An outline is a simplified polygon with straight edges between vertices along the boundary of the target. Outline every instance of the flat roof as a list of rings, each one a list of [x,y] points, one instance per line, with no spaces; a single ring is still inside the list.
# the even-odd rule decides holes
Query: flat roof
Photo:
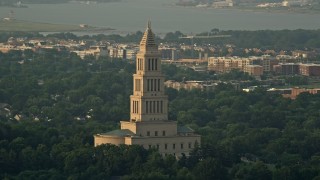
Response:
[[[114,130],[106,133],[102,133],[99,135],[108,136],[115,136],[119,137],[134,136],[135,134],[133,132],[127,129],[122,129],[118,130]]]

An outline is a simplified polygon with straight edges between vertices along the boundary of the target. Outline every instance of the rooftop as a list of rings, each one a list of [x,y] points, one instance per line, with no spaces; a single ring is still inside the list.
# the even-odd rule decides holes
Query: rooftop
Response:
[[[178,126],[177,129],[178,133],[194,133],[194,130],[188,127],[184,126]]]
[[[101,133],[100,135],[105,136],[113,136],[122,137],[131,136],[135,135],[133,132],[127,129],[119,129],[121,130],[116,130],[105,133]]]

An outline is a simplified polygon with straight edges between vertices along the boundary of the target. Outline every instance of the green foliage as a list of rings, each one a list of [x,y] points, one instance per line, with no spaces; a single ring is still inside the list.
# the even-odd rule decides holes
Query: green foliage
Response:
[[[0,43],[8,42],[6,41],[11,37],[20,37],[31,38],[38,37],[42,37],[44,36],[36,32],[0,32]]]
[[[93,59],[82,60],[73,54],[49,51],[38,54],[29,53],[31,60],[23,59],[21,52],[12,51],[8,54],[0,54],[0,103],[9,103],[12,115],[8,117],[0,115],[0,179],[107,179],[120,176],[125,179],[311,179],[320,177],[320,158],[319,154],[320,144],[319,118],[320,96],[304,93],[298,96],[296,100],[284,99],[281,95],[269,94],[262,89],[247,93],[236,91],[227,84],[220,84],[214,91],[186,90],[179,91],[169,88],[165,90],[170,98],[169,111],[169,118],[191,127],[202,135],[202,143],[188,157],[184,156],[178,160],[171,156],[161,156],[154,150],[146,150],[139,146],[124,146],[105,145],[93,148],[93,134],[104,132],[117,128],[119,120],[127,119],[129,115],[129,96],[132,92],[132,74],[135,70],[134,65],[121,60]],[[210,78],[211,74],[200,74],[166,64],[163,69],[169,79]],[[19,122],[12,119],[15,114],[23,114],[25,118]],[[77,117],[86,118],[86,121],[77,121]]]
[[[310,30],[312,31],[299,29],[295,30],[284,30],[274,31],[270,30],[250,31],[224,31],[220,33],[229,34],[233,37],[220,41],[228,42],[234,44],[238,47],[249,48],[257,47],[264,48],[270,48],[279,50],[282,49],[302,49],[308,47],[320,47],[319,41],[320,35],[320,30]]]
[[[166,74],[166,78],[172,80],[180,81],[197,80],[202,80],[211,78],[213,77],[209,74],[197,72],[189,68],[178,67],[172,64],[168,64],[170,65],[162,65],[162,71],[165,76]]]
[[[254,80],[254,78],[247,73],[244,72],[237,69],[232,69],[230,72],[226,73],[225,73],[218,75],[218,79],[220,79],[224,81],[237,80],[243,80],[241,81],[248,80]]]
[[[295,86],[302,85],[307,85],[308,83],[308,78],[303,76],[293,76],[289,77],[285,77],[285,82],[286,84]]]
[[[128,117],[129,103],[125,101],[125,97],[129,97],[132,84],[130,79],[134,66],[120,61],[112,63],[108,60],[94,61],[82,61],[72,55],[68,57],[61,56],[48,52],[43,55],[35,55],[33,61],[24,60],[24,64],[20,64],[14,59],[18,59],[21,55],[11,51],[11,54],[6,54],[5,60],[0,62],[3,70],[0,74],[2,78],[0,85],[2,88],[2,101],[11,105],[15,110],[24,112],[26,114],[35,117],[40,117],[40,120],[53,118],[58,121],[67,121],[79,116],[84,117],[89,114],[95,120],[104,121],[117,121]],[[128,70],[118,74],[120,68],[124,68]],[[100,85],[94,88],[96,83]],[[44,84],[39,84],[40,80]],[[103,77],[109,77],[108,79]]]

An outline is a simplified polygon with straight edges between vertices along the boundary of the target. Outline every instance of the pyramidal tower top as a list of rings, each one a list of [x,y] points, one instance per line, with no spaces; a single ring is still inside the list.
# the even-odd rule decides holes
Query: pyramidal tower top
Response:
[[[140,43],[140,52],[153,51],[158,51],[158,47],[156,43],[155,42],[155,36],[153,32],[152,33],[151,25],[151,21],[149,20],[147,25],[147,29],[145,30],[144,34]]]

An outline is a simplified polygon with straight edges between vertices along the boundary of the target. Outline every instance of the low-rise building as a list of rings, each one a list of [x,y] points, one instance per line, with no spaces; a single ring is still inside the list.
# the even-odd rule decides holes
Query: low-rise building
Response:
[[[319,88],[313,89],[300,88],[296,87],[297,88],[292,88],[291,93],[292,94],[287,95],[289,94],[284,94],[283,97],[291,98],[292,99],[296,99],[299,94],[304,93],[316,94],[320,93],[320,89]]]
[[[106,47],[104,46],[90,46],[90,48],[85,50],[79,51],[71,51],[77,54],[82,59],[84,59],[85,56],[87,56],[91,55],[96,57],[97,58],[101,56],[101,57],[104,56],[108,56],[108,52]]]
[[[190,90],[195,89],[199,89],[203,90],[204,88],[204,86],[205,82],[203,81],[189,81],[181,82],[177,82],[173,80],[169,80],[164,83],[164,84],[167,88],[168,87],[178,90],[183,89]]]

